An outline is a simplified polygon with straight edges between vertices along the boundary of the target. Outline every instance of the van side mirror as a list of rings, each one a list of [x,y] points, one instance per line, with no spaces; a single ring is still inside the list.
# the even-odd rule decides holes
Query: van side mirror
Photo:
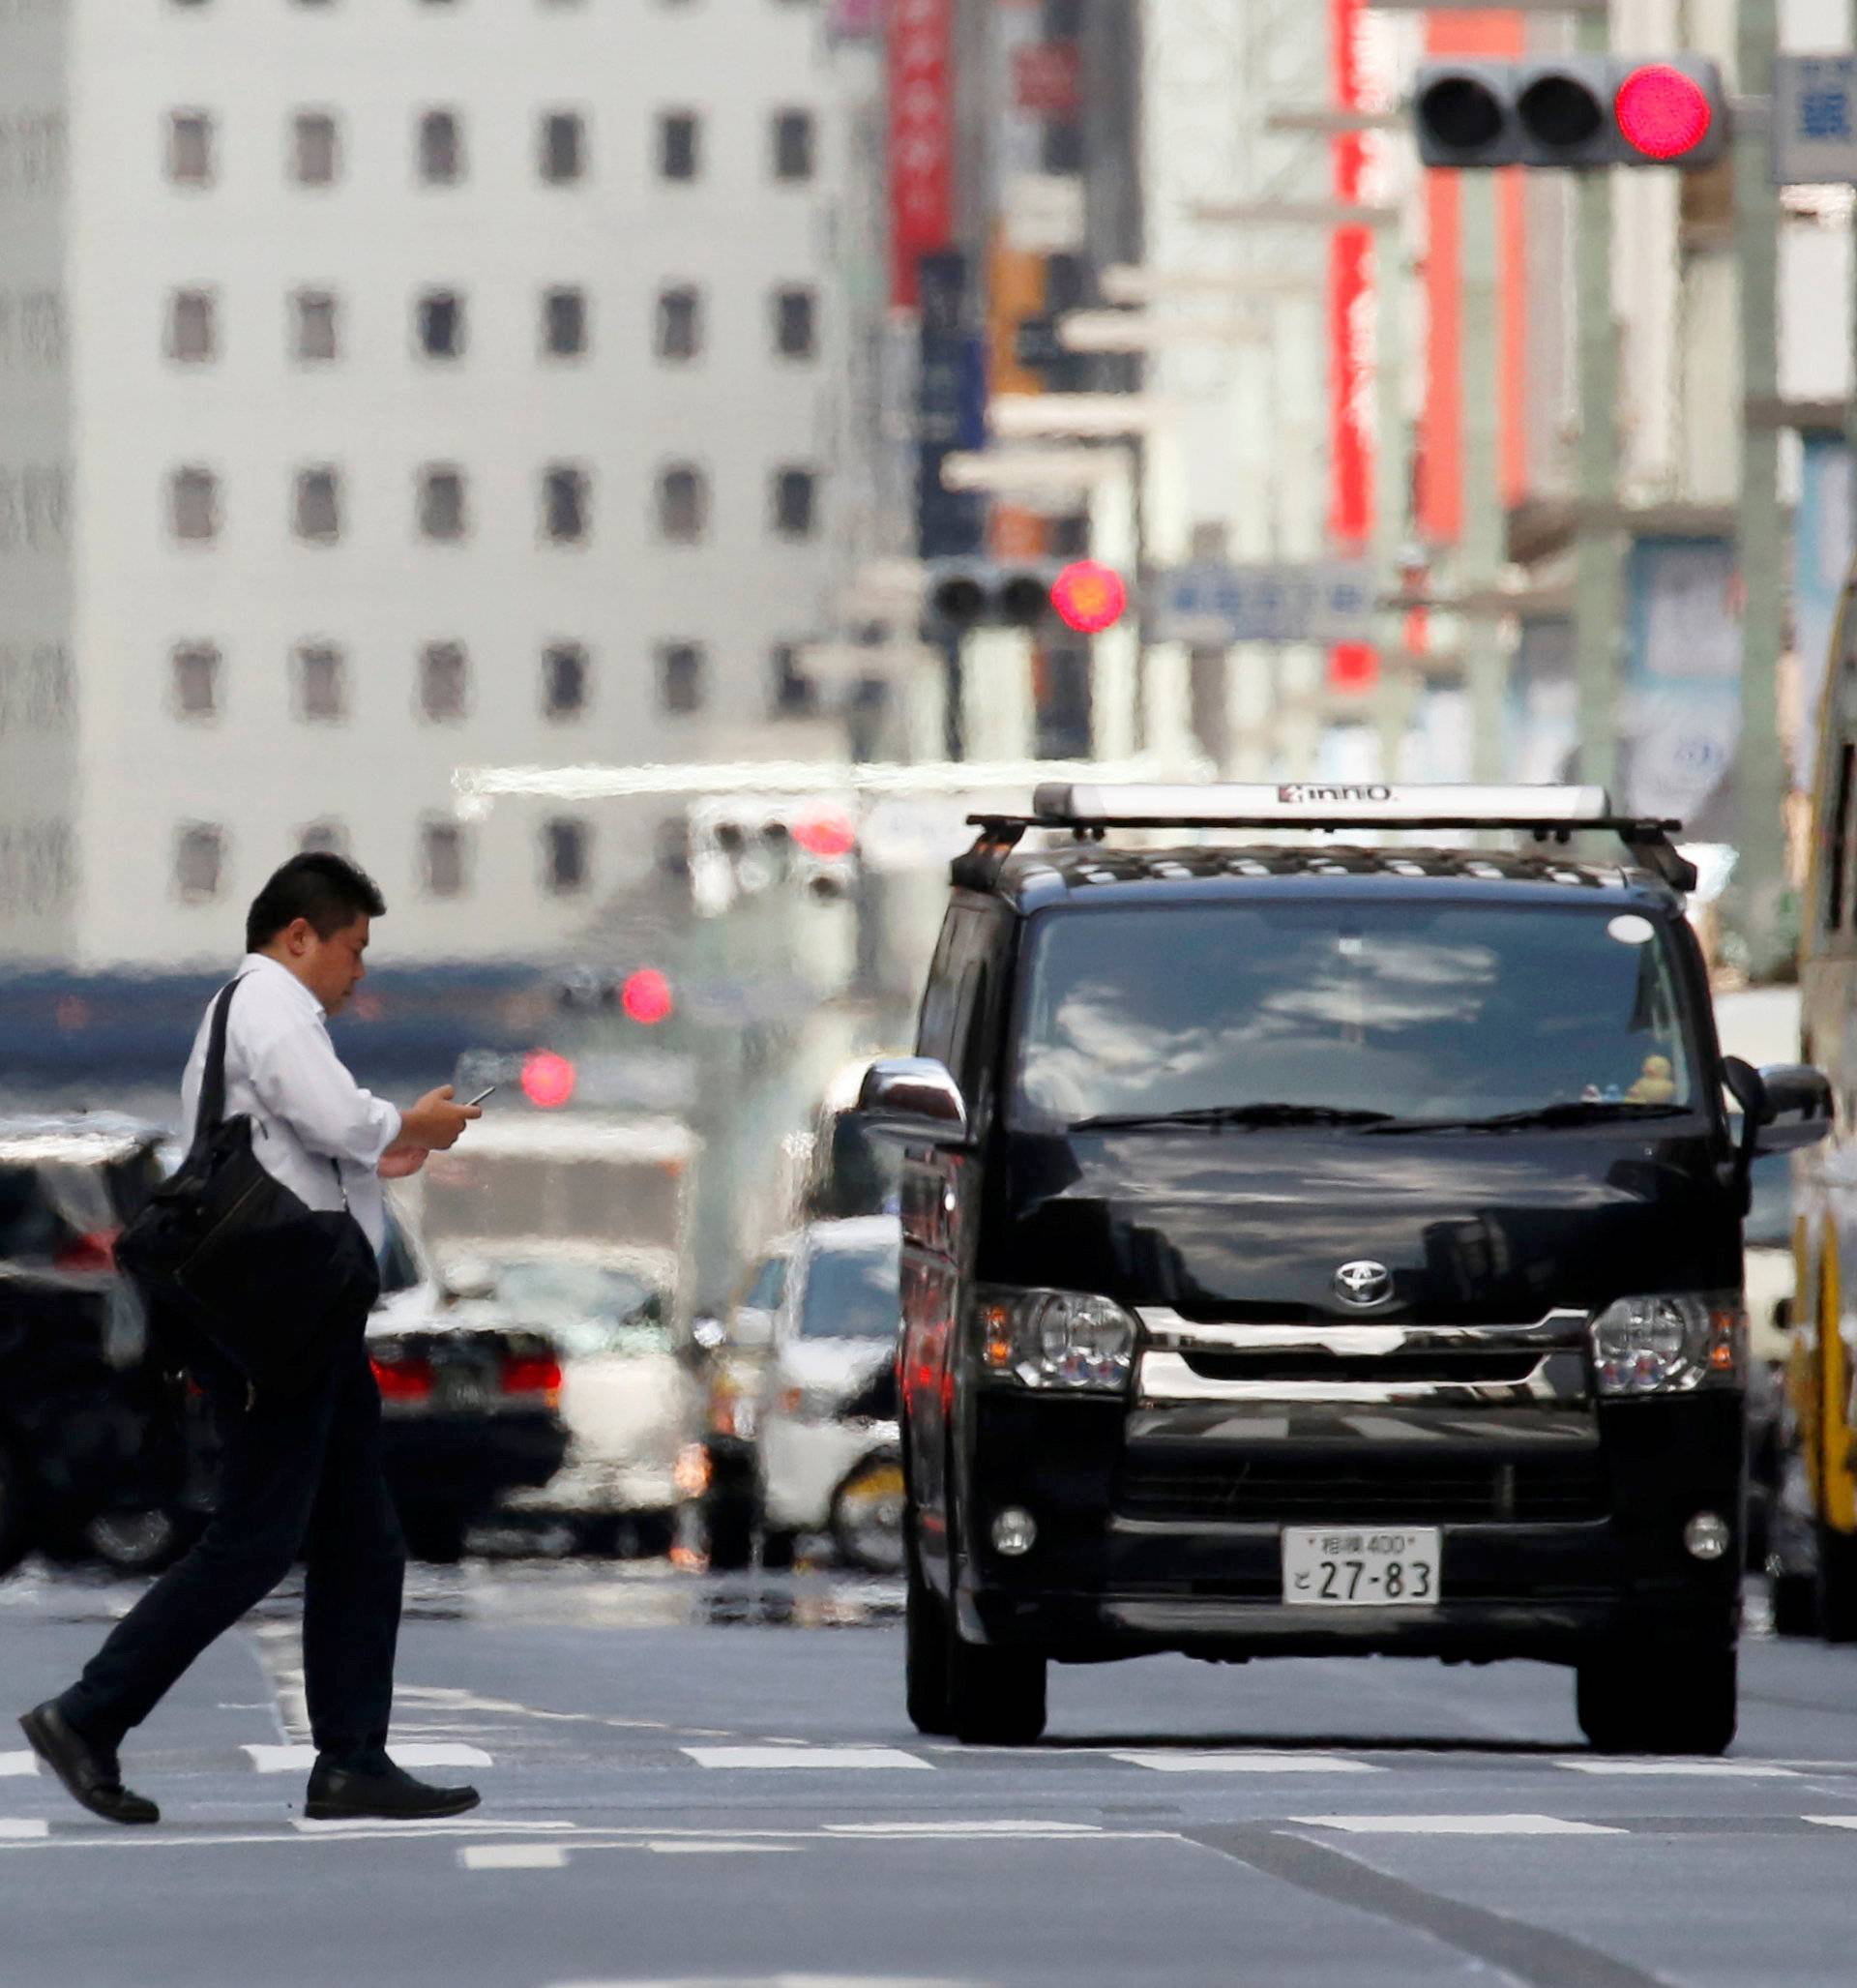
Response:
[[[913,1056],[875,1059],[864,1076],[857,1109],[868,1129],[876,1136],[948,1149],[961,1149],[969,1143],[968,1113],[957,1083],[938,1059]]]
[[[1742,1153],[1745,1159],[1796,1150],[1821,1141],[1831,1129],[1833,1098],[1829,1081],[1821,1071],[1803,1064],[1775,1064],[1756,1069],[1740,1058],[1729,1056],[1723,1059],[1723,1083],[1740,1106],[1743,1116]]]

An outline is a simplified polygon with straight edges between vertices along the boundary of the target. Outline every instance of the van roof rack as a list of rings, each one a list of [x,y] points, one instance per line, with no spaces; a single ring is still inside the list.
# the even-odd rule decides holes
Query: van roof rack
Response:
[[[1036,787],[1030,815],[974,815],[967,819],[982,831],[955,880],[990,881],[1007,855],[1029,828],[1072,829],[1079,838],[1110,828],[1227,828],[1331,832],[1343,828],[1526,832],[1540,841],[1567,842],[1575,832],[1609,832],[1620,837],[1633,860],[1681,893],[1695,888],[1697,871],[1670,841],[1682,826],[1678,821],[1616,814],[1603,786],[1563,785],[1259,784],[1187,785],[1046,783]]]

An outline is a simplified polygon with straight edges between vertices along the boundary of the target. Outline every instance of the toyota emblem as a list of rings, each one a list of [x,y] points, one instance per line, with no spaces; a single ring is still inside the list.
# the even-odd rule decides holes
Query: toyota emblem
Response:
[[[1334,1286],[1338,1295],[1345,1303],[1359,1307],[1372,1306],[1385,1300],[1392,1293],[1392,1275],[1385,1263],[1371,1260],[1355,1260],[1342,1264],[1335,1273]]]

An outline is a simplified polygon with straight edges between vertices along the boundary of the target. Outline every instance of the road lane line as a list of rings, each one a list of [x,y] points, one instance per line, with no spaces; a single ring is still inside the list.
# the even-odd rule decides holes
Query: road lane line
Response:
[[[48,1838],[50,1831],[49,1823],[44,1820],[0,1818],[0,1839],[11,1841],[35,1841]]]
[[[1845,1814],[1843,1815],[1810,1815],[1803,1818],[1806,1823],[1825,1827],[1857,1830],[1857,1814]]]
[[[1380,1773],[1385,1768],[1364,1762],[1317,1753],[1255,1753],[1218,1751],[1191,1752],[1175,1751],[1160,1752],[1111,1751],[1108,1758],[1133,1765],[1161,1772],[1313,1773]]]
[[[923,1836],[1005,1836],[1033,1833],[1043,1836],[1073,1835],[1097,1835],[1103,1832],[1100,1825],[1064,1821],[1022,1821],[1005,1820],[951,1821],[899,1821],[829,1824],[822,1825],[828,1835],[900,1838]]]
[[[457,1854],[460,1866],[467,1870],[560,1869],[567,1866],[569,1853],[559,1844],[537,1843],[489,1844],[464,1846]]]
[[[30,1751],[0,1752],[0,1777],[32,1776],[37,1774],[39,1767],[38,1757]]]
[[[477,1747],[455,1743],[409,1743],[394,1745],[391,1750],[394,1761],[402,1767],[488,1767],[495,1765],[490,1755]],[[317,1751],[313,1745],[246,1744],[240,1749],[250,1757],[254,1770],[259,1773],[307,1772],[316,1763]]]
[[[394,1821],[380,1818],[324,1819],[291,1818],[290,1827],[301,1834],[340,1836],[362,1834],[399,1836],[432,1831],[487,1833],[577,1831],[581,1825],[569,1821],[540,1820],[492,1821],[477,1815]]]
[[[1560,1768],[1600,1776],[1639,1777],[1799,1778],[1794,1768],[1770,1763],[1698,1760],[1642,1760],[1569,1757],[1552,1763]]]
[[[646,1840],[643,1847],[652,1854],[799,1854],[800,1845],[787,1843],[655,1839]]]
[[[1622,1828],[1537,1814],[1452,1815],[1338,1815],[1295,1817],[1288,1819],[1295,1824],[1360,1834],[1468,1835],[1623,1835],[1631,1833]]]
[[[900,1749],[881,1746],[806,1747],[747,1745],[743,1746],[698,1747],[687,1746],[680,1749],[700,1766],[713,1769],[801,1769],[842,1770],[901,1769],[933,1770],[931,1764]]]

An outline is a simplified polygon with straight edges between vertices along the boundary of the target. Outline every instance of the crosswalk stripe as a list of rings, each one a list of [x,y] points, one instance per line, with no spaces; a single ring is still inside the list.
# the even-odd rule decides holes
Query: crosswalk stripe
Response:
[[[1795,1768],[1769,1763],[1682,1760],[1657,1761],[1594,1758],[1567,1758],[1553,1763],[1558,1767],[1599,1776],[1642,1777],[1798,1778]]]
[[[31,1776],[37,1774],[39,1767],[38,1756],[29,1751],[0,1752],[0,1778],[15,1776]]]
[[[43,1839],[49,1836],[49,1824],[44,1820],[0,1818],[0,1839],[18,1841]]]
[[[710,1768],[864,1770],[891,1768],[933,1770],[930,1763],[901,1749],[880,1746],[808,1747],[752,1746],[686,1747],[680,1749],[701,1767]]]
[[[507,1844],[466,1846],[457,1853],[460,1866],[467,1870],[557,1869],[566,1867],[568,1859],[567,1850],[558,1844],[536,1843],[511,1843]]]
[[[1810,1815],[1801,1819],[1807,1823],[1827,1827],[1845,1829],[1857,1829],[1857,1814],[1846,1814],[1842,1815]]]
[[[1326,1754],[1224,1752],[1144,1752],[1115,1751],[1108,1758],[1133,1765],[1161,1772],[1219,1772],[1301,1774],[1312,1773],[1378,1773],[1386,1770],[1374,1765]]]
[[[1300,1825],[1362,1834],[1570,1835],[1630,1834],[1628,1829],[1536,1814],[1433,1815],[1374,1816],[1359,1815],[1302,1816],[1289,1819]]]
[[[412,1743],[391,1746],[392,1758],[402,1767],[488,1767],[494,1765],[491,1756],[479,1748],[458,1743]],[[314,1765],[318,1754],[313,1746],[263,1744],[246,1744],[241,1749],[251,1760],[254,1770],[260,1773],[306,1772]]]

